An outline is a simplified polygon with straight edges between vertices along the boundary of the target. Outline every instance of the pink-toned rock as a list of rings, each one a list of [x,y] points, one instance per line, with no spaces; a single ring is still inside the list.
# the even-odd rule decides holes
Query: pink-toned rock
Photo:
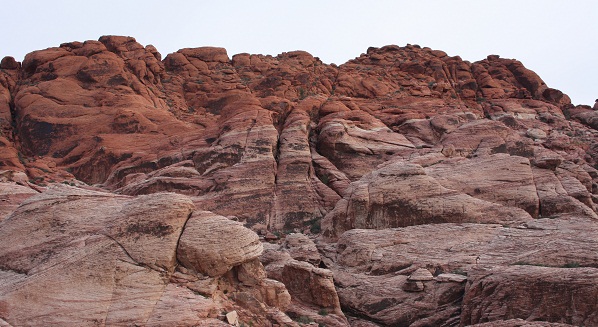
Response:
[[[328,115],[319,122],[318,151],[325,156],[351,179],[355,180],[371,170],[377,165],[385,161],[389,156],[405,147],[415,147],[403,135],[395,133],[376,118],[362,111],[352,111],[348,112],[340,112]]]
[[[348,312],[357,313],[360,317],[369,319],[383,325],[409,325],[413,326],[448,325],[456,325],[459,321],[459,307],[460,299],[463,293],[463,285],[458,283],[438,283],[434,281],[408,281],[405,275],[386,276],[364,275],[339,270],[334,272],[335,281],[337,285],[339,297],[343,306]]]
[[[246,228],[241,224],[210,212],[194,212],[188,221],[178,243],[177,256],[180,263],[187,268],[212,277],[222,275],[235,266],[251,260],[258,257],[264,250],[257,234]]]
[[[263,256],[259,259],[263,262],[269,277],[284,283],[293,299],[288,311],[292,313],[298,317],[303,316],[309,317],[313,320],[332,326],[347,326],[348,324],[342,311],[332,276],[332,272],[326,269],[318,268],[305,261],[299,261],[294,259],[285,251],[281,251],[280,247],[272,244],[268,244]]]
[[[335,262],[323,261],[330,265],[336,264],[341,267],[365,274],[380,275],[398,273],[409,275],[418,268],[430,269],[435,274],[449,272],[464,272],[474,265],[509,265],[517,263],[524,263],[560,267],[575,262],[582,266],[595,266],[598,259],[594,253],[596,247],[591,236],[598,228],[592,218],[576,218],[563,216],[558,218],[533,220],[518,228],[506,228],[498,225],[462,224],[445,224],[412,226],[404,228],[377,230],[364,230],[356,229],[345,232],[339,240],[335,248],[331,248],[336,258]],[[562,248],[575,248],[575,253],[562,253]],[[433,241],[425,235],[435,235]],[[325,253],[326,257],[332,255]]]
[[[35,311],[45,324],[83,325],[96,319],[98,324],[224,325],[222,313],[237,312],[239,324],[299,326],[290,317],[330,326],[347,326],[342,307],[356,324],[429,326],[458,325],[463,311],[464,273],[490,266],[497,272],[516,264],[597,266],[595,243],[598,195],[598,120],[589,106],[572,106],[568,95],[547,86],[541,78],[517,61],[493,55],[474,63],[419,45],[373,47],[344,65],[328,65],[305,51],[291,51],[275,56],[243,53],[229,58],[225,48],[185,48],[164,58],[153,45],[142,46],[133,37],[105,36],[96,41],[72,42],[28,54],[21,65],[7,56],[0,64],[0,168],[8,205],[1,208],[0,235],[8,246],[0,257],[0,324],[17,325]],[[265,244],[268,251],[258,261],[259,239],[248,227],[266,236],[277,232],[326,233],[314,245],[306,236],[289,236],[281,245]],[[500,310],[491,312],[497,324],[522,325]],[[490,297],[477,296],[487,309],[504,305]],[[558,285],[575,273],[540,279]],[[424,280],[407,280],[419,270],[429,271]],[[83,314],[73,315],[68,304],[77,303]],[[63,182],[93,191],[53,186]],[[156,195],[163,190],[191,196]],[[547,313],[549,304],[543,302],[536,312]],[[509,294],[524,299],[515,286]],[[179,222],[189,220],[185,232]],[[190,215],[193,206],[203,209]]]
[[[471,325],[469,326],[476,327],[565,327],[574,326],[569,324],[555,323],[546,322],[538,321],[528,321],[521,319],[509,319],[511,320],[496,321]]]
[[[122,196],[61,185],[54,185],[44,192],[26,199],[16,210],[0,223],[0,235],[13,245],[4,247],[0,251],[0,317],[12,326],[23,320],[33,325],[42,325],[50,322],[57,325],[88,325],[93,322],[109,325],[142,324],[151,326],[174,325],[190,326],[213,325],[224,308],[238,308],[240,321],[252,321],[264,325],[291,320],[283,312],[290,304],[291,298],[283,283],[266,278],[266,272],[257,258],[262,248],[256,234],[238,223],[208,212],[191,213],[194,207],[188,197],[170,193],[162,193],[136,197]],[[247,306],[232,296],[242,293],[253,298],[254,306]],[[185,265],[198,270],[205,266],[208,273],[217,272],[210,277],[199,274]],[[13,240],[25,234],[32,237],[19,242]],[[203,241],[205,246],[193,247]],[[22,298],[35,299],[32,303]],[[222,239],[227,234],[231,239]]]
[[[331,210],[340,197],[320,180],[316,176],[312,163],[309,135],[311,129],[309,111],[312,106],[320,105],[320,101],[310,103],[306,100],[304,105],[298,107],[289,113],[281,132],[278,142],[278,164],[276,168],[276,187],[273,206],[273,216],[270,220],[269,227],[275,230],[289,230],[295,228],[301,230],[323,217],[325,213]],[[320,232],[312,227],[314,233]]]
[[[462,275],[450,273],[443,273],[433,278],[437,281],[440,282],[452,282],[461,283],[466,281],[467,277]]]
[[[478,120],[461,125],[458,129],[445,135],[441,141],[444,146],[453,145],[457,153],[461,156],[488,154],[500,152],[507,152],[507,144],[511,142],[516,142],[520,137],[516,134],[512,133],[508,127],[497,121]]]
[[[321,260],[320,255],[316,246],[314,242],[310,238],[305,235],[297,233],[293,233],[286,236],[284,240],[283,245],[287,250],[292,258],[299,261],[304,261],[310,263],[315,266],[318,266]]]
[[[506,206],[520,208],[526,211],[533,217],[538,217],[539,211],[539,201],[531,167],[528,159],[521,157],[504,154],[497,154],[470,159],[460,158],[449,160],[425,168],[426,173],[435,179],[446,188],[460,191],[474,197]]]
[[[280,281],[284,283],[292,296],[296,299],[308,304],[330,309],[336,313],[342,315],[332,277],[332,273],[327,269],[317,268],[307,262],[294,260],[288,254],[280,253],[272,248],[266,251],[266,256],[271,258],[265,260],[265,265],[269,277]]]
[[[368,228],[379,229],[424,224],[431,224],[453,222],[495,223],[516,224],[532,219],[524,210],[504,206],[477,199],[462,193],[445,188],[433,178],[427,175],[421,166],[402,162],[395,162],[387,164],[367,175],[358,181],[352,183],[347,196],[338,202],[334,210],[325,217],[322,223],[324,236],[335,239],[345,231],[355,228]]]
[[[146,326],[163,326],[167,325],[186,326],[196,326],[200,325],[208,318],[216,318],[219,313],[219,309],[217,305],[213,300],[199,296],[187,288],[181,287],[174,284],[168,284],[153,310],[152,314],[146,324]]]
[[[39,194],[35,190],[15,183],[0,182],[0,222],[3,220],[19,206],[23,202],[30,197]]]
[[[104,324],[144,323],[150,316],[153,308],[167,285],[167,277],[174,271],[176,246],[181,231],[193,206],[189,200],[179,195],[169,194],[152,195],[135,199],[106,193],[87,191],[65,186],[56,186],[46,192],[28,199],[13,213],[0,223],[0,233],[8,246],[3,247],[0,254],[0,265],[3,271],[0,278],[0,297],[1,317],[13,326],[24,320],[33,325],[51,324],[60,325],[85,325],[94,320]],[[36,300],[21,302],[22,297]],[[21,235],[30,235],[25,240]]]
[[[290,291],[292,295],[305,302],[314,304],[320,307],[327,308],[333,311],[337,314],[342,314],[334,286],[331,272],[325,269],[316,268],[308,263],[296,261],[292,261],[285,265],[281,273],[281,277],[282,281]]]
[[[429,281],[434,279],[434,277],[429,271],[429,270],[423,268],[419,268],[411,274],[409,276],[407,279],[409,281]]]
[[[382,230],[351,230],[344,233],[335,246],[321,247],[326,265],[332,270],[340,300],[345,310],[387,325],[397,324],[432,325],[450,324],[459,325],[461,311],[464,306],[461,299],[472,270],[488,267],[507,268],[513,265],[541,265],[553,267],[554,271],[571,270],[562,267],[586,266],[593,267],[598,262],[592,237],[598,227],[593,219],[564,217],[555,219],[539,219],[528,222],[526,228],[505,228],[498,225],[455,224],[424,225]],[[409,276],[417,275],[424,270],[428,271],[426,279],[431,275],[436,276],[432,281],[408,281]],[[526,297],[530,294],[526,289],[519,295],[518,287],[509,287],[509,294],[514,297]],[[575,254],[562,252],[564,248],[575,249]],[[496,319],[507,319],[503,314],[495,313]],[[488,304],[505,302],[489,300]],[[548,303],[540,308],[551,307]]]
[[[569,194],[559,179],[551,170],[543,169],[533,168],[534,180],[536,186],[538,197],[540,201],[540,215],[544,217],[553,217],[562,213],[574,213],[583,216],[596,217],[596,213],[592,209]],[[568,180],[573,184],[574,180]]]
[[[483,322],[516,318],[535,320],[576,325],[594,325],[598,323],[598,314],[595,309],[598,305],[596,296],[598,290],[594,282],[598,276],[598,270],[594,268],[577,268],[573,269],[537,267],[533,266],[513,266],[490,269],[473,269],[470,273],[463,301],[463,311],[461,317],[461,325],[468,325]],[[517,292],[513,293],[516,288]]]

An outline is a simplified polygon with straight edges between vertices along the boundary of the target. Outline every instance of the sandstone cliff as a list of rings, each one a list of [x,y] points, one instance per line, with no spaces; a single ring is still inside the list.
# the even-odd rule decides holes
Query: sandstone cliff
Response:
[[[7,56],[0,62],[0,235],[5,245],[0,251],[0,325],[222,325],[239,323],[266,326],[316,323],[327,326],[462,326],[489,323],[512,326],[598,325],[595,281],[598,273],[598,183],[598,114],[587,106],[573,106],[566,94],[549,87],[519,61],[493,55],[474,63],[417,45],[376,47],[340,66],[329,65],[301,50],[275,56],[239,54],[229,57],[225,49],[209,47],[182,49],[163,58],[152,45],[143,46],[130,37],[104,36],[97,41],[73,42],[27,54],[22,64]]]

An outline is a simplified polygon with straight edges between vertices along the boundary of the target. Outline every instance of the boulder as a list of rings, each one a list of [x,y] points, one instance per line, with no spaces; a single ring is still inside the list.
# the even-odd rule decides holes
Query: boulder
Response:
[[[409,281],[429,281],[434,279],[434,277],[429,271],[429,270],[423,268],[419,268],[411,274],[409,276],[407,279]]]
[[[534,218],[539,216],[539,201],[530,162],[527,158],[505,154],[495,154],[468,159],[462,158],[455,158],[431,165],[425,168],[426,173],[437,180],[443,186],[449,189],[458,190],[470,196],[509,207],[515,207],[525,210]]]
[[[305,261],[315,266],[318,266],[321,260],[320,255],[316,246],[314,242],[310,238],[305,235],[297,233],[293,233],[286,236],[283,243],[284,246],[288,251],[291,257],[296,260],[301,261]]]
[[[187,268],[208,276],[217,276],[222,275],[236,266],[258,257],[264,249],[257,234],[246,228],[240,223],[210,212],[202,211],[196,211],[189,219],[178,243],[177,256],[180,263]]]

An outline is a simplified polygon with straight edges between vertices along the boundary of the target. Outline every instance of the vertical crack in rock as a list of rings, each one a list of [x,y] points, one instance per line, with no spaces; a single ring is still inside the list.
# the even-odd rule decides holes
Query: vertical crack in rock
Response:
[[[177,265],[181,265],[179,260],[178,257],[178,250],[181,239],[186,227],[189,220],[193,214],[194,211],[191,211],[188,215],[182,227],[176,243],[175,252],[176,259],[176,263]]]

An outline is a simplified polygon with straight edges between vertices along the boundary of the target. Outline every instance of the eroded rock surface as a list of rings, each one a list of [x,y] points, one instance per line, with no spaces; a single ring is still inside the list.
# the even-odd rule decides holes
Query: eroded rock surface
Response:
[[[258,257],[263,250],[262,245],[257,235],[237,222],[232,221],[224,217],[215,215],[210,212],[195,212],[186,223],[185,230],[180,237],[177,250],[177,258],[183,266],[205,275],[212,276],[222,275],[235,266]]]
[[[193,207],[193,203],[184,197],[174,194],[156,194],[135,199],[106,193],[86,191],[62,185],[27,200],[1,223],[0,232],[6,244],[0,252],[2,276],[1,300],[3,304],[3,319],[17,326],[19,321],[26,321],[31,325],[53,324],[66,325],[112,324],[141,323],[149,318],[152,306],[157,302],[168,282],[168,276],[174,271],[176,262],[175,253],[179,235]],[[26,307],[17,303],[24,298],[31,298]]]
[[[267,279],[263,266],[256,259],[263,249],[257,235],[240,224],[209,212],[199,211],[192,213],[196,207],[188,197],[171,193],[158,193],[136,197],[117,195],[56,184],[41,194],[30,197],[0,223],[0,235],[7,242],[0,252],[0,313],[2,319],[13,326],[25,325],[38,326],[50,324],[63,326],[120,325],[136,324],[158,326],[169,324],[190,326],[222,324],[218,319],[221,312],[239,309],[241,321],[251,321],[264,326],[274,323],[293,322],[284,312],[290,303],[290,297],[283,283]],[[259,310],[245,305],[234,298],[226,295],[229,291],[252,301]]]
[[[595,325],[598,321],[596,295],[598,291],[595,282],[598,275],[598,269],[591,268],[564,269],[530,266],[516,266],[507,268],[481,269],[475,269],[471,271],[464,298],[464,306],[461,323],[465,325],[494,320],[498,317],[505,319],[520,318],[565,323],[578,326]],[[518,289],[517,293],[513,294],[512,289]]]
[[[500,326],[595,325],[595,295],[589,283],[598,267],[596,240],[598,233],[598,119],[590,106],[573,106],[567,94],[552,88],[519,61],[493,55],[473,63],[416,45],[375,47],[339,66],[326,64],[305,51],[286,52],[275,56],[243,53],[230,56],[224,48],[207,47],[182,49],[163,57],[153,45],[142,46],[133,37],[103,36],[96,41],[72,42],[27,54],[22,64],[7,56],[0,63],[0,238],[5,246],[0,249],[0,325],[109,325],[223,325],[227,314],[248,326],[298,326],[312,321],[329,326],[455,326],[486,322]],[[571,296],[557,301],[557,293]],[[532,300],[532,292],[544,300]]]
[[[499,223],[511,225],[520,223],[531,219],[528,213],[515,207],[508,207],[475,198],[463,193],[443,187],[437,180],[426,174],[425,170],[419,165],[399,161],[389,163],[351,184],[347,192],[348,196],[338,202],[334,210],[323,219],[324,235],[333,238],[337,237],[345,231],[355,228],[366,228],[379,229],[426,224],[435,224],[453,222]]]

